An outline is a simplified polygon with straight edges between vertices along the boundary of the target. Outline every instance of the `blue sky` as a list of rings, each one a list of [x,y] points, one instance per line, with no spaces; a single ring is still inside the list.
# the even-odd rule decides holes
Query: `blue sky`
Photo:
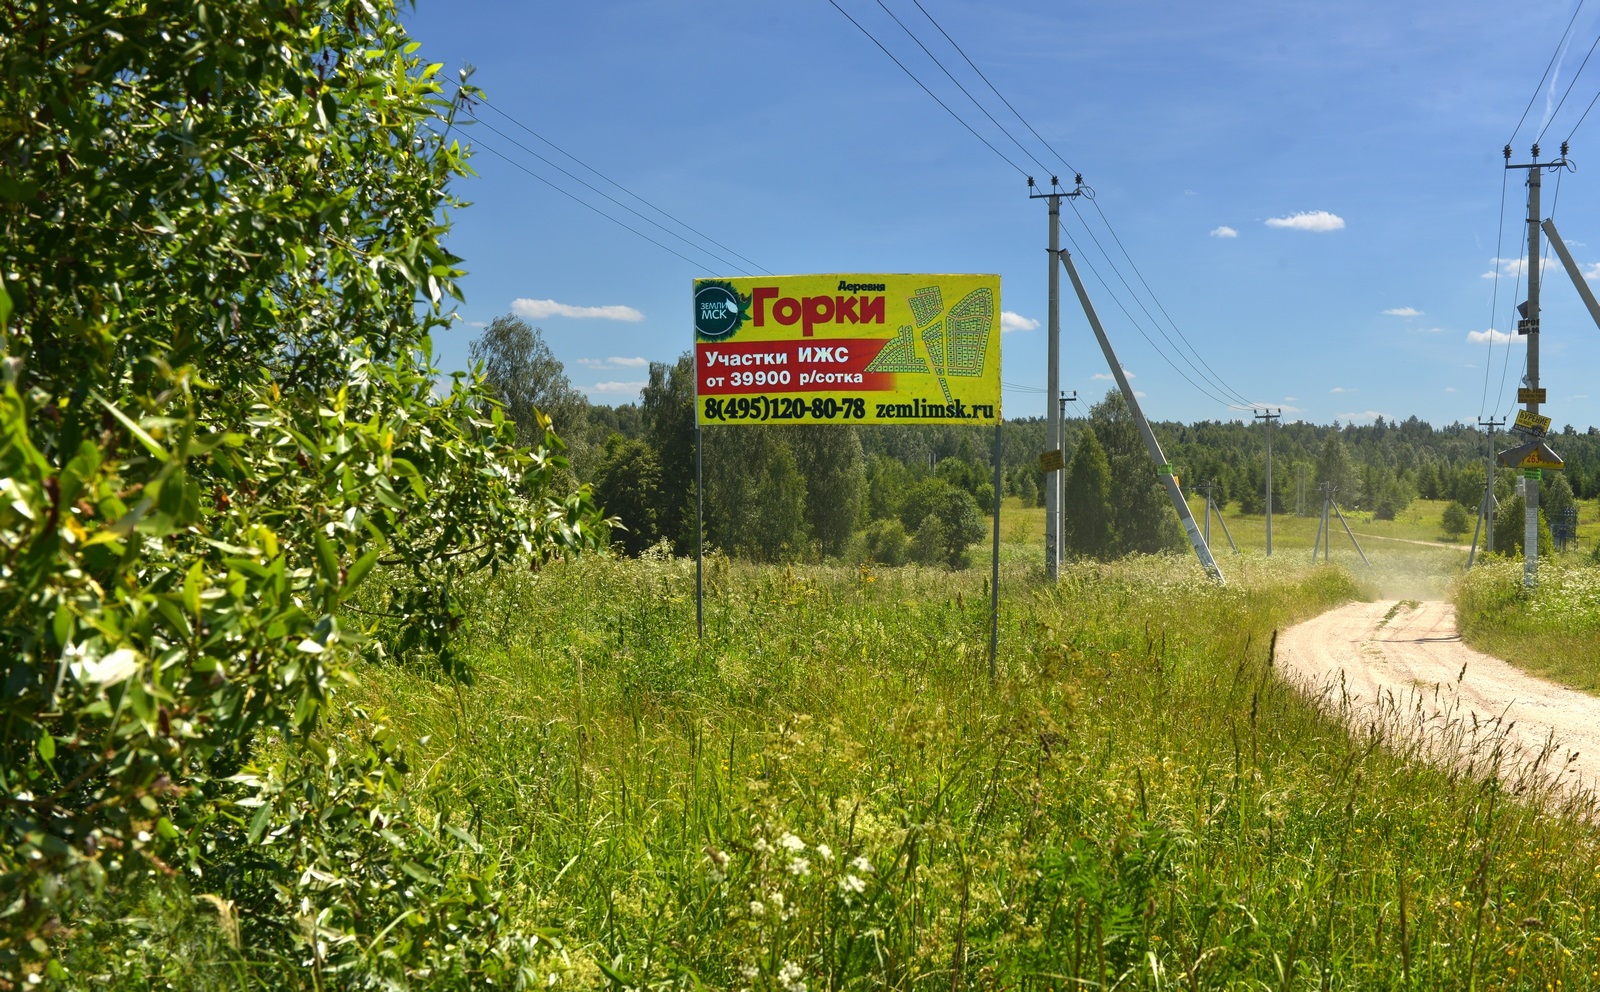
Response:
[[[1071,163],[1096,195],[1064,210],[1066,239],[1121,359],[1152,418],[1191,421],[1249,416],[1222,401],[1249,400],[1316,423],[1417,415],[1436,424],[1507,412],[1523,367],[1525,345],[1502,340],[1527,289],[1518,276],[1526,243],[1524,171],[1505,176],[1500,149],[1510,138],[1519,163],[1542,130],[1545,159],[1571,134],[1573,174],[1545,173],[1544,202],[1583,268],[1600,272],[1600,106],[1578,123],[1600,89],[1600,51],[1578,72],[1600,32],[1600,9],[1562,2],[1295,2],[1055,4],[922,0],[922,5],[1040,137],[1029,133],[911,0],[883,0],[1023,147],[993,125],[874,0],[837,1],[996,150],[955,119],[829,2],[422,2],[405,19],[424,56],[453,71],[470,62],[490,104],[462,132],[478,149],[448,244],[467,261],[459,324],[435,338],[445,369],[465,367],[468,343],[496,315],[519,311],[540,327],[574,383],[598,403],[633,402],[649,361],[671,361],[690,345],[692,278],[749,273],[997,272],[1003,277],[1005,414],[1012,418],[1044,413],[1047,221],[1044,202],[1028,200],[1024,174],[1071,183]],[[1543,291],[1542,383],[1555,424],[1600,425],[1600,335],[1553,257]],[[1062,278],[1062,387],[1093,401],[1112,383],[1066,278]],[[532,151],[697,243],[692,247],[572,181]],[[564,155],[563,151],[725,247],[710,246]],[[567,197],[537,175],[689,258],[679,257]],[[1573,27],[1549,78],[1538,84],[1570,21]]]

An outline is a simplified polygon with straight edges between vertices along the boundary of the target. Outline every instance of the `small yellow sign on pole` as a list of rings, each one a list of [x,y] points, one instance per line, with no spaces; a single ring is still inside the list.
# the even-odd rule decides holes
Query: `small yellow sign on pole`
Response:
[[[1552,418],[1524,410],[1518,412],[1513,426],[1517,429],[1539,435],[1547,434],[1552,422]]]
[[[1537,403],[1542,404],[1547,402],[1547,390],[1543,388],[1536,389],[1523,387],[1518,389],[1517,394],[1517,403]]]
[[[1064,466],[1064,459],[1061,450],[1050,450],[1040,454],[1038,460],[1041,471],[1045,473],[1060,471]]]

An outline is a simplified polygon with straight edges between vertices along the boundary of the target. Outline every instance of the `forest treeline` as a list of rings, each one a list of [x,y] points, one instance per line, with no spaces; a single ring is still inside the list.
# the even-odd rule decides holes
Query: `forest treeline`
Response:
[[[897,424],[893,426],[709,426],[703,433],[703,477],[706,540],[733,555],[766,561],[851,557],[893,565],[911,561],[959,566],[982,535],[995,497],[991,427]],[[516,316],[499,317],[472,351],[513,416],[536,405],[548,411],[570,446],[574,482],[590,482],[601,505],[624,523],[616,541],[631,555],[664,542],[676,553],[692,552],[695,521],[693,367],[688,351],[673,363],[652,363],[639,404],[588,404],[567,378],[538,331]],[[1273,512],[1317,514],[1326,484],[1342,508],[1392,520],[1417,499],[1456,501],[1469,523],[1482,501],[1490,443],[1482,429],[1458,422],[1438,428],[1412,415],[1404,420],[1322,425],[1284,419],[1273,428]],[[1065,422],[1063,454],[1066,463],[1064,541],[1069,552],[1095,558],[1183,547],[1184,536],[1123,399],[1114,391]],[[1210,493],[1217,504],[1251,515],[1266,511],[1266,427],[1243,416],[1235,420],[1152,424],[1187,493]],[[1600,497],[1600,428],[1563,425],[1548,440],[1566,461],[1566,471],[1544,473],[1540,502],[1551,521],[1577,500]],[[1037,458],[1048,447],[1046,422],[1038,416],[1009,419],[1001,427],[1001,493],[1028,506],[1041,506],[1044,480]],[[1502,467],[1495,472],[1499,500],[1513,499],[1518,472]],[[1496,449],[1512,446],[1514,436],[1499,432]]]

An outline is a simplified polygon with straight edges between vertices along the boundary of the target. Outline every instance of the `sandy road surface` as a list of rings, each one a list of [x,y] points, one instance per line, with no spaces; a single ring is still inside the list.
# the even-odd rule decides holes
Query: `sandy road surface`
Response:
[[[1386,601],[1349,604],[1282,632],[1277,643],[1277,666],[1292,680],[1336,709],[1348,697],[1349,717],[1364,724],[1373,721],[1420,744],[1437,759],[1481,762],[1498,742],[1505,743],[1502,777],[1514,780],[1532,768],[1546,778],[1556,779],[1569,796],[1600,786],[1600,698],[1550,684],[1460,642],[1453,606],[1445,602]]]

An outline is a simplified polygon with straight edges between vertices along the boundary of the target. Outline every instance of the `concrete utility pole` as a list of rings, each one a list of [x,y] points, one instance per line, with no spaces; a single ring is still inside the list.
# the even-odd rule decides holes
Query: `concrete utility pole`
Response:
[[[1062,250],[1059,257],[1071,280],[1085,315],[1107,361],[1110,370],[1129,408],[1130,413],[1139,429],[1196,555],[1210,578],[1219,584],[1225,584],[1225,580],[1198,525],[1193,519],[1172,465],[1166,461],[1164,454],[1146,419],[1093,306],[1069,253]]]
[[[1506,421],[1480,418],[1478,422],[1479,426],[1487,428],[1488,453],[1485,491],[1478,518],[1475,524],[1472,548],[1469,552],[1467,568],[1471,568],[1475,559],[1480,528],[1486,529],[1485,553],[1492,553],[1494,549],[1493,542],[1494,516],[1495,505],[1494,492],[1496,453],[1494,445],[1494,432],[1496,427],[1505,425]]]
[[[1061,453],[1063,445],[1063,404],[1058,404],[1055,399],[1060,396],[1060,352],[1059,273],[1057,262],[1060,250],[1060,209],[1062,196],[1081,196],[1082,176],[1076,177],[1077,188],[1069,192],[1060,191],[1058,177],[1051,176],[1051,192],[1036,192],[1033,177],[1027,179],[1031,199],[1048,199],[1048,312],[1046,412],[1049,450]],[[1064,467],[1046,473],[1045,486],[1046,531],[1045,540],[1045,564],[1047,577],[1052,583],[1058,580],[1062,549],[1061,530]]]
[[[1272,462],[1272,432],[1273,422],[1281,416],[1281,407],[1275,412],[1268,411],[1255,415],[1255,419],[1265,421],[1266,425],[1266,553],[1269,558],[1272,554],[1273,543],[1272,517],[1273,511]]]
[[[1507,169],[1526,169],[1528,173],[1528,249],[1527,254],[1528,300],[1519,308],[1521,315],[1516,332],[1527,337],[1527,373],[1524,381],[1525,389],[1518,391],[1529,418],[1538,418],[1543,392],[1539,387],[1540,295],[1540,199],[1542,170],[1567,167],[1565,141],[1561,157],[1546,163],[1539,163],[1540,147],[1536,144],[1532,146],[1530,163],[1510,164],[1511,149],[1508,144],[1503,150]],[[1531,484],[1525,485],[1524,558],[1524,587],[1533,588],[1537,583],[1538,550],[1537,546],[1540,469],[1523,467],[1524,478]]]

